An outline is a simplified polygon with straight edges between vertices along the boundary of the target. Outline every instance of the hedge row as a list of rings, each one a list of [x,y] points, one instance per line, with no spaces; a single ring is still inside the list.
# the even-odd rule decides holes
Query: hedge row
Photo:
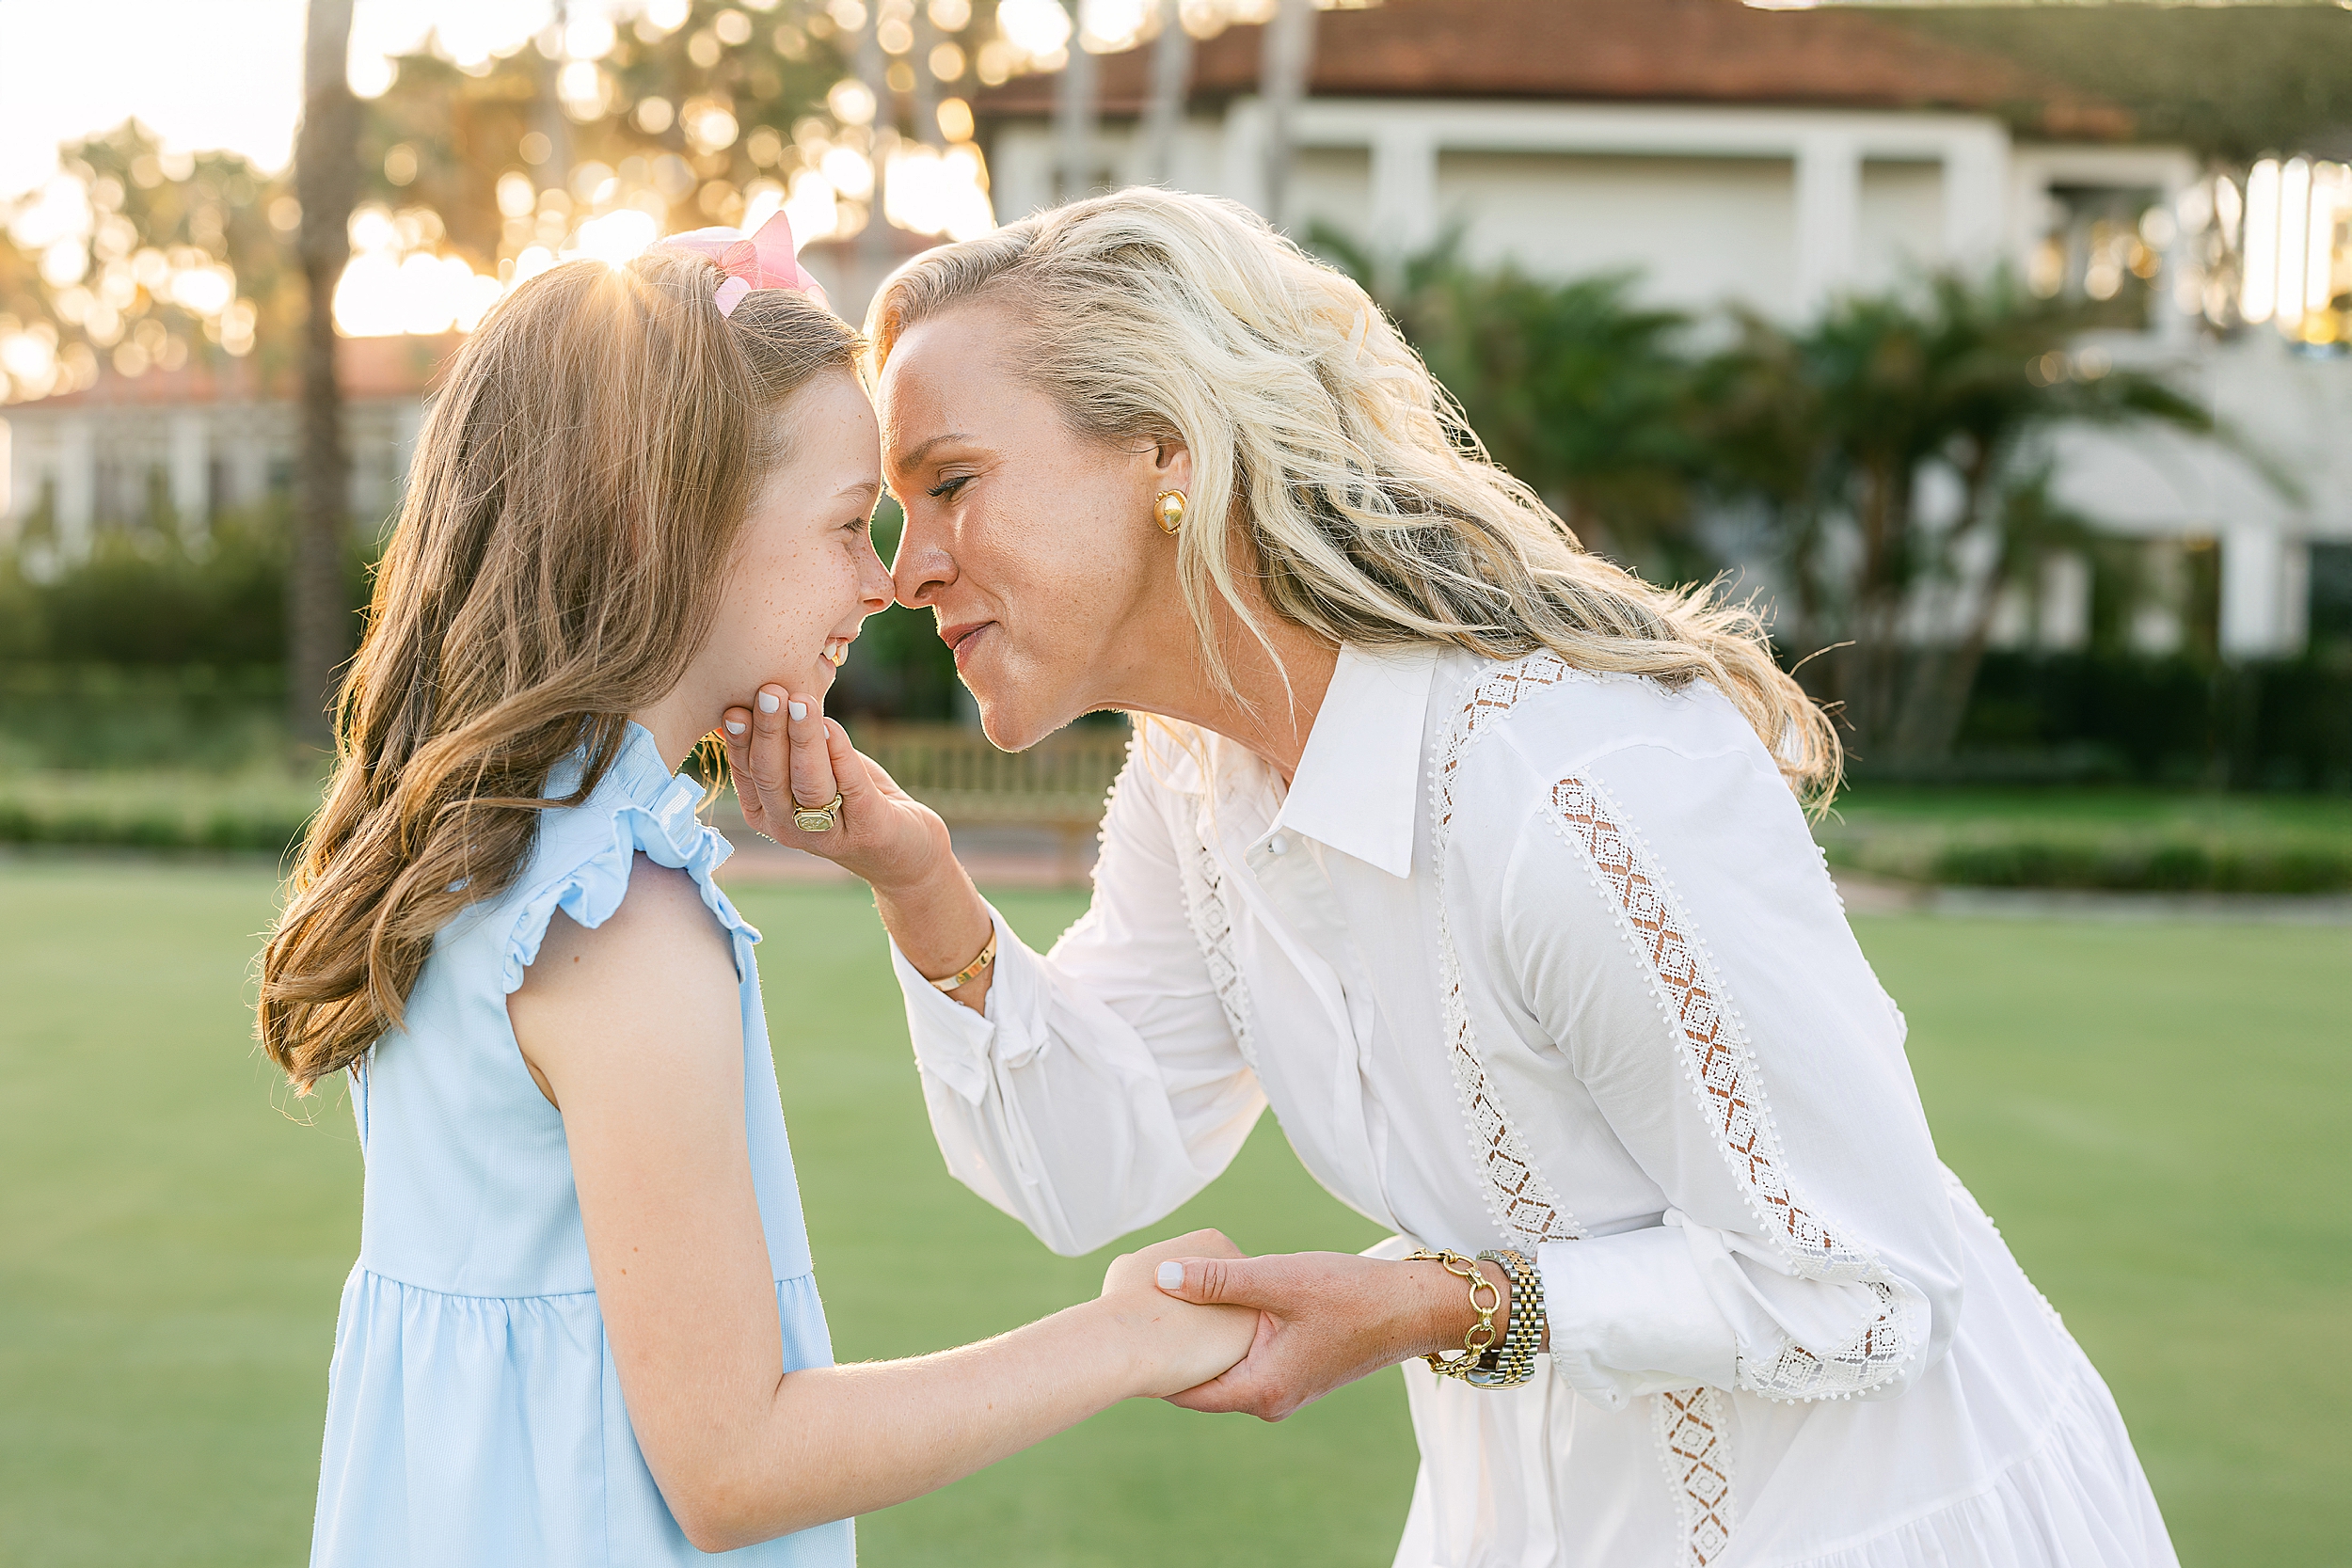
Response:
[[[1953,757],[1921,775],[1922,782],[2136,783],[2192,787],[2344,793],[2352,789],[2352,661],[2338,648],[2294,659],[2220,663],[2187,656],[2129,657],[2093,654],[2033,655],[2007,652],[1988,656],[1978,674]]]
[[[176,769],[225,774],[282,760],[287,752],[284,673],[278,665],[160,667],[156,666],[0,662],[0,771]]]
[[[2012,838],[1977,836],[1894,861],[1834,844],[1834,863],[1949,885],[1996,888],[2300,895],[2352,892],[2352,845],[2235,843],[2116,837],[2061,840],[2027,833]],[[283,802],[241,800],[229,801],[77,800],[69,794],[30,799],[0,797],[0,843],[187,850],[289,852],[298,844],[306,814]]]
[[[2352,848],[2212,845],[2180,842],[2090,844],[2026,840],[1947,845],[1932,861],[1931,879],[1940,884],[1994,888],[2306,895],[2352,892]]]
[[[126,813],[90,807],[62,809],[34,806],[22,801],[0,800],[0,844],[108,847],[167,850],[258,851],[285,854],[298,842],[306,821],[302,816],[259,816],[225,809],[190,815],[167,809]]]

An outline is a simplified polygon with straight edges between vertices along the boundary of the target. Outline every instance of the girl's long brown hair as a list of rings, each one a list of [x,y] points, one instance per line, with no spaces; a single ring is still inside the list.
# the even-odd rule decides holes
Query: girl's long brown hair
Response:
[[[656,249],[621,269],[588,261],[559,266],[518,288],[463,346],[424,423],[400,518],[376,578],[365,632],[337,703],[338,767],[288,886],[288,903],[262,957],[258,1034],[299,1093],[357,1060],[395,1026],[439,929],[458,910],[505,890],[528,857],[541,810],[580,801],[612,764],[629,715],[672,689],[705,638],[756,478],[782,457],[778,405],[824,369],[854,367],[859,339],[842,321],[795,293],[756,291],[723,318],[714,302],[717,264],[690,251]],[[578,791],[558,800],[542,798],[551,768],[583,747],[590,760]]]

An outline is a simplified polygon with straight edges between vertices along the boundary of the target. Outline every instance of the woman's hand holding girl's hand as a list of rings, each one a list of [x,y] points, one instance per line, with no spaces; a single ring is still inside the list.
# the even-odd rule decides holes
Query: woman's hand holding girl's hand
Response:
[[[1179,1391],[1172,1402],[1200,1412],[1245,1412],[1276,1421],[1333,1389],[1416,1354],[1456,1349],[1475,1319],[1463,1283],[1434,1260],[1390,1261],[1345,1254],[1317,1253],[1263,1256],[1232,1261],[1228,1254],[1178,1255],[1173,1242],[1156,1251],[1181,1265],[1159,1288],[1178,1300],[1245,1307],[1258,1312],[1262,1326],[1246,1360],[1199,1386]],[[1491,1263],[1480,1265],[1503,1298],[1494,1323],[1508,1332],[1509,1280]]]
[[[790,693],[773,684],[761,688],[753,709],[730,708],[725,712],[721,733],[747,825],[777,843],[833,861],[881,890],[917,884],[935,872],[951,852],[946,828],[935,813],[905,794],[881,767],[855,751],[842,726],[823,716],[818,696]],[[836,824],[825,832],[803,832],[793,824],[796,808],[821,808],[837,794],[843,799]]]
[[[1156,1286],[1157,1266],[1166,1259],[1192,1258],[1241,1258],[1241,1251],[1216,1229],[1202,1229],[1117,1258],[1106,1272],[1103,1292],[1094,1307],[1107,1315],[1110,1331],[1124,1337],[1136,1366],[1136,1397],[1166,1398],[1216,1378],[1248,1354],[1259,1332],[1259,1314],[1253,1307],[1193,1306],[1168,1296]]]

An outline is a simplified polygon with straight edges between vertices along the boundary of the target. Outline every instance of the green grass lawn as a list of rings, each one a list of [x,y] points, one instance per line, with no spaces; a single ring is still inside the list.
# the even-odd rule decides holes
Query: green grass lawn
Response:
[[[298,1563],[305,1553],[336,1293],[357,1246],[359,1161],[340,1101],[299,1123],[248,1048],[248,963],[273,898],[265,869],[27,860],[0,863],[0,1561],[50,1567]],[[1864,921],[1861,937],[1913,1022],[1912,1053],[1940,1142],[2113,1385],[2189,1565],[2335,1560],[2352,1520],[2344,1497],[2348,1217],[2340,1138],[2352,1031],[2352,944],[2344,929],[1914,919]],[[740,901],[762,928],[770,1012],[821,1277],[843,1357],[908,1354],[990,1333],[1091,1292],[1103,1260],[1059,1260],[945,1176],[928,1131],[878,933],[854,892],[754,888]],[[1119,1409],[976,1479],[864,1522],[869,1564],[1386,1564],[1403,1517],[1414,1460],[1399,1385],[1383,1374],[1273,1427],[1143,1403]],[[1267,1126],[1221,1181],[1162,1229],[1216,1222],[1250,1249],[1363,1246],[1375,1232],[1320,1194]],[[1073,895],[1009,898],[1008,913],[1039,940],[1078,909]]]

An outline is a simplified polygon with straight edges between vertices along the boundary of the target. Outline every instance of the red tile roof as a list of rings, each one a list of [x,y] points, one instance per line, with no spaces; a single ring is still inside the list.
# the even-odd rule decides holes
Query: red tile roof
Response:
[[[2020,115],[2051,135],[2103,136],[2129,135],[2130,118],[2120,109],[2054,82],[2004,55],[1928,38],[1898,24],[1833,9],[1765,10],[1729,0],[1390,0],[1372,8],[1320,11],[1309,92],[1315,97],[1498,98],[1901,109],[1953,108]],[[1195,46],[1193,99],[1215,101],[1256,90],[1263,27],[1238,25]],[[1099,59],[1103,113],[1115,117],[1139,114],[1148,91],[1151,45]],[[1022,77],[976,96],[976,115],[995,119],[1051,115],[1056,78],[1045,74]]]

